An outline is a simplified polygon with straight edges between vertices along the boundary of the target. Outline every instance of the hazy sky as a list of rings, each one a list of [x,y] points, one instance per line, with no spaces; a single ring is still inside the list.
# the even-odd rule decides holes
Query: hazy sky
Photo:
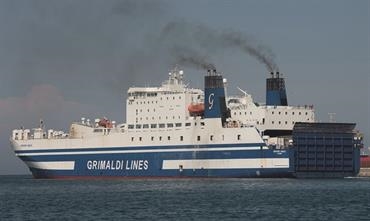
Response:
[[[0,174],[18,174],[29,173],[27,167],[15,157],[8,140],[13,129],[22,126],[29,128],[36,127],[41,117],[48,128],[59,128],[67,131],[69,124],[83,116],[92,119],[105,116],[120,122],[125,118],[125,95],[129,86],[156,86],[166,79],[168,71],[177,63],[184,63],[185,76],[191,87],[202,87],[204,71],[178,58],[193,56],[217,67],[229,81],[228,94],[238,94],[236,87],[243,88],[259,102],[265,102],[265,79],[268,75],[268,70],[259,55],[263,56],[275,63],[286,78],[288,102],[293,105],[314,104],[318,121],[329,121],[328,112],[336,112],[335,121],[340,122],[356,122],[358,129],[365,134],[365,145],[370,146],[370,0],[348,1],[333,0],[321,1],[244,1],[211,0],[175,1],[63,0],[1,0],[0,5]],[[260,54],[252,54],[248,49],[258,49]]]

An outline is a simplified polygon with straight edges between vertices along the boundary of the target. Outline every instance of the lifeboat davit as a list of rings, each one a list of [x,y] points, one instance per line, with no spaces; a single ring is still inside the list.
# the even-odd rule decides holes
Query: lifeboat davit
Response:
[[[112,128],[113,126],[112,122],[106,118],[101,119],[98,123],[98,125],[106,128]]]
[[[204,104],[202,103],[199,103],[195,104],[191,104],[188,106],[188,110],[191,116],[192,115],[203,115],[204,113]]]

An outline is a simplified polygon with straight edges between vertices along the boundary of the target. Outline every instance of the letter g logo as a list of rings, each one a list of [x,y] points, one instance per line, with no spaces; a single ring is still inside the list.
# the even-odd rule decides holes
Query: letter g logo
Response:
[[[213,107],[214,101],[214,93],[211,93],[208,98],[208,102],[209,104],[208,108],[210,111]]]

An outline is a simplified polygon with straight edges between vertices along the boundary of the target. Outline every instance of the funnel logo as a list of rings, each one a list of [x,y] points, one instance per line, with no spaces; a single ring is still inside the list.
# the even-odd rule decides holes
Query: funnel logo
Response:
[[[213,107],[214,103],[214,93],[211,93],[208,98],[208,102],[209,104],[208,108],[210,111]]]

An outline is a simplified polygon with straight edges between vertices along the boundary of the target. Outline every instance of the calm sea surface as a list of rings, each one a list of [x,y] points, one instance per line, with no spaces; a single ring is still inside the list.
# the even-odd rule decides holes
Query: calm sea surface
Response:
[[[0,176],[0,220],[270,220],[370,220],[370,179],[366,178],[331,179],[326,180],[320,179],[175,179],[135,180],[36,180],[28,176]]]

